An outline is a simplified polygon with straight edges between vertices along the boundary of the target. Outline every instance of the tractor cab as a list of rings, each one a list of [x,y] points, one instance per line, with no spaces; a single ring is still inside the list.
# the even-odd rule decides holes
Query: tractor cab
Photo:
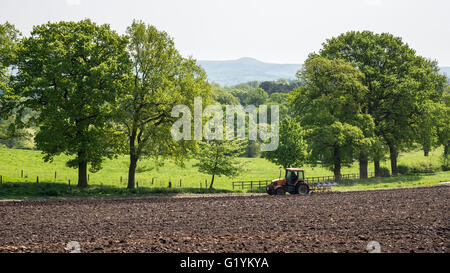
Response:
[[[286,168],[286,172],[285,177],[287,184],[291,185],[295,185],[296,184],[298,180],[304,181],[304,170],[296,168]]]

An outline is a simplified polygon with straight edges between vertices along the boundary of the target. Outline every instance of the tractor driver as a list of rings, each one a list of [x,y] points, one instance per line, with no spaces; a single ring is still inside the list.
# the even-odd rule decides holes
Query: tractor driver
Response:
[[[291,184],[295,184],[298,179],[298,176],[296,172],[293,172],[291,176]]]

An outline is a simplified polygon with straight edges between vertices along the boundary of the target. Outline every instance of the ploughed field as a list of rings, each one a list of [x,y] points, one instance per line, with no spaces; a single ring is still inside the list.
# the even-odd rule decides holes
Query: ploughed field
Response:
[[[0,252],[69,252],[65,249],[69,241],[78,241],[82,252],[367,252],[366,247],[370,241],[380,242],[382,252],[450,252],[450,213],[449,208],[450,186],[437,186],[418,188],[352,192],[319,193],[306,196],[291,195],[281,196],[255,195],[226,195],[176,198],[161,198],[101,200],[88,199],[84,200],[15,201],[0,202]]]

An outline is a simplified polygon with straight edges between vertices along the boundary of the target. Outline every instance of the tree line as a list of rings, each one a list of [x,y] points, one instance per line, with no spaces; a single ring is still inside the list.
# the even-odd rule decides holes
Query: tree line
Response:
[[[141,21],[134,21],[123,35],[119,35],[107,25],[98,25],[89,21],[49,23],[34,27],[29,37],[23,37],[9,22],[0,26],[0,119],[9,120],[0,124],[0,140],[25,135],[30,127],[36,128],[34,138],[36,147],[43,152],[45,161],[51,161],[55,156],[64,153],[75,157],[66,164],[78,170],[78,186],[87,187],[87,169],[94,172],[100,169],[104,160],[123,154],[129,155],[128,188],[135,188],[135,174],[139,159],[149,157],[157,159],[170,157],[181,163],[186,158],[194,153],[198,154],[200,171],[212,174],[211,188],[216,174],[235,175],[238,164],[226,155],[238,155],[238,150],[246,149],[246,156],[260,156],[258,140],[244,143],[198,143],[194,141],[175,141],[170,137],[170,128],[175,121],[170,112],[175,105],[182,104],[192,107],[194,97],[202,97],[206,105],[213,103],[225,105],[249,105],[276,104],[280,106],[280,145],[278,150],[261,154],[267,159],[283,167],[300,166],[306,164],[322,164],[330,168],[339,179],[342,167],[351,164],[355,159],[359,161],[361,178],[367,177],[368,161],[373,161],[376,175],[380,175],[380,162],[389,154],[392,174],[397,174],[397,159],[400,152],[418,143],[426,154],[433,148],[444,144],[447,156],[450,134],[450,99],[447,78],[438,73],[437,63],[420,56],[399,38],[387,33],[377,34],[369,31],[345,33],[326,41],[319,52],[310,54],[294,82],[283,79],[270,82],[249,82],[230,87],[209,84],[202,68],[197,65],[194,59],[182,57],[175,47],[173,40],[167,33]]]
[[[135,21],[128,27],[125,35],[119,35],[106,24],[100,26],[88,19],[78,22],[68,22],[48,23],[34,27],[29,37],[22,37],[12,24],[6,23],[0,26],[1,42],[0,60],[1,68],[1,118],[14,120],[7,129],[4,138],[16,136],[26,128],[33,126],[37,128],[34,139],[37,148],[43,152],[45,161],[52,161],[55,156],[63,153],[74,156],[66,165],[78,169],[78,187],[88,187],[87,170],[94,172],[100,169],[105,158],[112,158],[120,154],[128,154],[130,158],[128,188],[134,188],[137,162],[143,156],[158,158],[164,157],[183,158],[197,147],[190,142],[175,142],[169,136],[172,122],[171,111],[176,104],[192,105],[194,96],[208,97],[211,89],[204,72],[192,58],[185,58],[176,50],[173,40],[168,34],[140,21]],[[24,118],[24,114],[30,111],[34,114]]]
[[[283,166],[308,162],[313,164],[320,162],[331,169],[338,180],[341,175],[341,167],[350,165],[356,158],[359,162],[361,178],[368,178],[368,160],[374,161],[375,176],[380,176],[380,161],[389,153],[392,175],[398,174],[397,161],[400,151],[406,150],[417,143],[422,147],[426,156],[432,148],[444,145],[444,157],[447,157],[450,134],[450,97],[447,77],[439,73],[437,62],[421,57],[400,38],[387,33],[378,34],[368,31],[357,32],[351,31],[327,40],[319,52],[310,54],[303,67],[296,75],[304,85],[289,93],[289,106],[294,115],[294,121],[301,125],[301,129],[294,127],[289,120],[282,121],[280,135],[281,145],[289,146],[300,141],[296,138],[290,138],[282,135],[297,132],[307,144],[307,149],[292,149],[295,160],[283,162]],[[269,159],[275,162],[282,157],[280,150],[265,154]],[[298,162],[298,158],[305,158],[304,162]],[[288,148],[283,153],[289,153]]]

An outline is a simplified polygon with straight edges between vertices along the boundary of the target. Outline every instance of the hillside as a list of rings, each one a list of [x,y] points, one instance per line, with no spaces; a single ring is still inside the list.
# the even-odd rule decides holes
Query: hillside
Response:
[[[201,61],[197,62],[207,71],[209,81],[221,84],[223,86],[230,86],[250,81],[272,81],[280,78],[295,79],[295,73],[301,68],[301,64],[279,64],[267,63],[251,58],[241,58],[237,60],[217,61]]]
[[[450,67],[440,67],[440,70],[442,74],[446,74],[448,78],[449,76],[450,78]]]
[[[252,81],[272,81],[280,78],[295,79],[296,72],[301,68],[302,64],[281,64],[267,63],[251,58],[246,57],[235,60],[217,61],[197,61],[204,68],[207,73],[209,81],[212,82],[218,83],[223,86],[232,86],[241,83]],[[450,76],[450,67],[441,67],[441,72]]]

